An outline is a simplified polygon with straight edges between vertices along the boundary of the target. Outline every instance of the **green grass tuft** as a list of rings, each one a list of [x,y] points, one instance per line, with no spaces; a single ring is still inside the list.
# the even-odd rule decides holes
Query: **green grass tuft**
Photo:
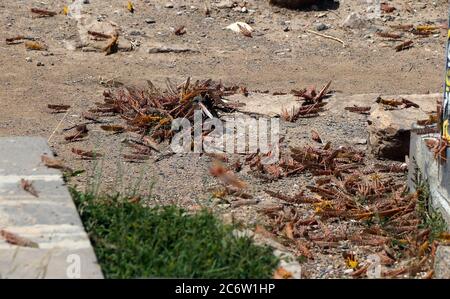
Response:
[[[142,206],[117,197],[98,197],[78,192],[72,189],[72,193],[85,227],[88,232],[104,274],[108,278],[149,278],[153,277],[172,278],[270,278],[278,263],[270,248],[255,245],[250,238],[238,238],[232,235],[233,226],[225,225],[209,212],[203,211],[196,214],[189,214],[179,208],[172,206],[151,208]]]

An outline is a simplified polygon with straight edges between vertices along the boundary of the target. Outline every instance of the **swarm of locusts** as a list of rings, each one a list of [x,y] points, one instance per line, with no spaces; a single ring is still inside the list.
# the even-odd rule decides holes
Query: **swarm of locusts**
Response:
[[[88,136],[87,123],[99,123],[102,130],[116,134],[127,132],[133,132],[138,134],[141,138],[128,140],[128,145],[134,149],[134,153],[123,155],[127,160],[137,162],[148,159],[152,151],[159,151],[159,144],[172,138],[173,134],[171,127],[173,119],[182,118],[193,121],[195,111],[201,110],[203,119],[217,117],[219,112],[233,112],[239,105],[227,102],[222,98],[228,95],[240,92],[247,94],[246,88],[236,86],[226,87],[221,83],[207,80],[193,82],[189,79],[177,86],[167,79],[165,91],[158,88],[148,80],[146,88],[126,86],[121,83],[119,87],[104,91],[104,102],[96,103],[96,107],[90,109],[81,115],[89,122],[68,129],[75,129],[75,133],[65,137],[68,142],[79,140]],[[98,156],[91,152],[72,148],[73,153],[85,159],[92,159]],[[103,119],[111,116],[118,116],[123,120],[118,124],[112,124]],[[61,112],[61,107],[48,107],[54,111]],[[204,135],[210,133],[205,131]]]

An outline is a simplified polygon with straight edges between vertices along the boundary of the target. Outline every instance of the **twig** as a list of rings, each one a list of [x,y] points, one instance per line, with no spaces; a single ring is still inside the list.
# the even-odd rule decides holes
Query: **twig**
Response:
[[[328,35],[323,34],[312,30],[306,29],[304,29],[305,31],[306,32],[314,34],[322,37],[336,41],[342,44],[344,48],[346,45],[344,41],[336,37]]]

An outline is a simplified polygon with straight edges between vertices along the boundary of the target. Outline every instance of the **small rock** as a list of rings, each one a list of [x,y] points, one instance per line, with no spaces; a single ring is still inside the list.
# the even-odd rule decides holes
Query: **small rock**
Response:
[[[166,3],[165,6],[165,8],[172,8],[175,6],[171,3]]]
[[[28,62],[32,62],[33,61],[31,57],[27,57],[24,59]]]
[[[248,9],[246,7],[242,7],[240,11],[242,13],[248,13]]]
[[[315,25],[315,29],[318,31],[323,31],[328,29],[330,27],[323,23],[318,23]]]
[[[129,31],[129,35],[134,36],[142,36],[143,34],[143,33],[137,30],[134,30],[130,32]]]
[[[37,66],[44,66],[45,64],[41,62],[37,62]]]
[[[146,21],[145,22],[148,24],[153,24],[157,22],[153,19],[149,18],[148,18],[144,20]]]
[[[367,139],[365,138],[358,138],[354,140],[353,139],[353,143],[357,145],[363,145],[367,144]]]
[[[362,16],[359,13],[353,12],[350,14],[349,14],[342,24],[342,27],[345,27],[354,29],[358,28],[365,27],[367,20]]]
[[[229,8],[233,8],[234,4],[234,1],[230,0],[223,0],[221,1],[217,4],[216,5],[217,8],[222,9]]]

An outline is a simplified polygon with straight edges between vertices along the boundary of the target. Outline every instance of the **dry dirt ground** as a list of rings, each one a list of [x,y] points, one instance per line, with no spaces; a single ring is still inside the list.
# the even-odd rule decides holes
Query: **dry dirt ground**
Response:
[[[419,37],[407,34],[398,42],[377,36],[376,31],[395,31],[389,26],[402,24],[445,26],[447,15],[446,1],[388,1],[398,9],[379,18],[366,21],[355,29],[340,26],[350,13],[355,11],[365,16],[368,10],[365,1],[347,0],[332,8],[318,7],[301,10],[290,10],[272,7],[265,1],[247,1],[247,13],[228,8],[217,8],[214,1],[209,2],[210,16],[205,16],[205,1],[134,1],[135,11],[131,14],[126,8],[127,0],[102,1],[92,0],[83,5],[83,15],[103,23],[111,22],[119,28],[122,44],[134,47],[129,51],[122,51],[106,56],[103,52],[83,50],[77,20],[61,14],[47,18],[33,18],[30,10],[33,6],[59,12],[73,1],[23,1],[3,0],[0,5],[1,25],[0,88],[0,136],[23,135],[38,135],[47,138],[54,151],[70,168],[87,171],[79,176],[71,179],[71,184],[84,187],[90,183],[101,181],[105,189],[133,188],[136,184],[143,193],[151,191],[156,201],[164,203],[175,202],[187,207],[212,206],[219,209],[224,216],[244,220],[248,226],[262,221],[252,205],[233,209],[229,203],[237,199],[218,200],[213,198],[211,189],[219,186],[219,182],[208,174],[211,157],[189,154],[172,156],[161,160],[137,164],[125,163],[120,155],[126,150],[120,143],[129,136],[125,134],[110,135],[92,124],[89,138],[81,142],[66,144],[63,129],[82,122],[81,113],[102,100],[106,82],[111,79],[132,85],[143,85],[147,79],[162,87],[166,78],[179,83],[187,78],[220,80],[227,85],[245,85],[249,91],[287,92],[312,85],[321,86],[332,79],[332,88],[343,99],[348,95],[361,93],[402,94],[440,92],[443,79],[446,30],[440,30],[428,37]],[[302,119],[294,123],[282,123],[285,147],[311,143],[310,136],[311,129],[317,130],[323,139],[337,145],[351,145],[366,151],[366,116],[327,110],[318,118]],[[268,189],[293,194],[312,178],[307,174],[273,182],[265,182],[257,179],[245,169],[239,175],[250,184],[250,193],[264,206],[277,201],[262,191]],[[346,268],[339,253],[320,252],[314,262],[308,262],[305,267],[309,277],[342,277]],[[48,51],[28,51],[23,44],[7,45],[3,40],[19,35],[36,37],[48,46]],[[70,151],[74,147],[89,149],[97,148],[106,158],[96,162],[79,160]],[[236,21],[245,21],[256,30],[251,38],[222,28]],[[197,51],[185,53],[148,53],[148,49],[156,44],[193,48]],[[73,106],[67,115],[50,113],[47,104],[65,104]],[[310,33],[304,29],[316,30],[320,23],[330,28],[319,33],[340,38],[345,44]],[[414,39],[413,48],[396,53],[394,46],[407,39]],[[181,36],[174,35],[173,28],[185,25],[187,33]],[[102,175],[101,179],[92,178],[96,172]]]

